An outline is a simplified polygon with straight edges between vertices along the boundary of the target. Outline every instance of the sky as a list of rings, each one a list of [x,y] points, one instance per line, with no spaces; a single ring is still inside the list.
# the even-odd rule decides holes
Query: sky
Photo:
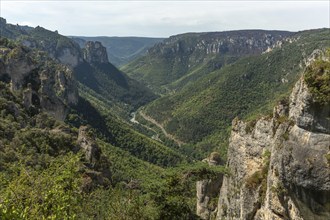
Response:
[[[91,1],[85,0],[81,1],[75,0],[25,0],[21,1],[11,0],[0,0],[0,16],[6,19],[8,23],[24,25],[35,27],[39,25],[53,31],[58,30],[61,35],[82,36],[133,36],[156,37],[166,37],[177,34],[191,32],[224,31],[229,30],[252,29],[283,30],[295,31],[318,28],[330,27],[330,0],[312,1],[297,1],[299,0],[290,1],[280,0],[272,1],[260,0],[254,1],[242,0],[226,1],[222,0],[198,1],[178,0],[174,1],[166,0],[151,0],[139,1],[133,0],[119,1],[109,0]]]

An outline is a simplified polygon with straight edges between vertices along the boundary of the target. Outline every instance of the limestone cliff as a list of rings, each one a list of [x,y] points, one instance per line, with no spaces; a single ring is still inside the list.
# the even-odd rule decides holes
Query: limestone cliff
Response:
[[[232,129],[229,146],[227,166],[230,171],[230,175],[224,177],[219,196],[217,219],[330,219],[330,141],[329,118],[330,112],[329,103],[319,104],[307,85],[303,76],[296,84],[288,101],[282,100],[274,110],[272,117],[264,117],[256,121],[245,122],[235,119],[232,124]],[[323,68],[324,74],[329,74],[329,70]],[[317,73],[320,79],[323,73]]]
[[[41,109],[45,110],[57,119],[62,120],[66,117],[68,106],[76,104],[78,100],[78,92],[73,77],[73,73],[68,67],[55,62],[47,57],[45,53],[22,46],[16,45],[11,45],[5,39],[0,42],[1,46],[0,55],[0,80],[11,84],[11,91],[21,94],[24,106],[28,109],[35,109],[32,111],[37,111]]]
[[[218,174],[218,176],[214,179],[206,179],[198,181],[197,180],[196,186],[197,204],[196,209],[198,217],[199,216],[203,219],[208,219],[213,218],[216,214],[216,204],[212,204],[212,200],[216,199],[218,196],[219,187],[221,186],[223,178],[223,174]],[[209,157],[203,160],[203,162],[208,163],[209,166],[214,166],[223,165],[223,164],[218,153],[214,152],[209,156]]]
[[[33,28],[28,26],[24,26],[8,24],[4,18],[0,18],[1,32],[1,37],[5,37],[11,39],[16,40],[26,47],[32,48],[40,50],[47,52],[50,57],[66,65],[71,68],[75,67],[83,61],[82,52],[78,44],[72,40],[64,36],[59,34],[58,31],[51,31],[46,29],[39,26]]]
[[[234,62],[243,56],[258,55],[277,44],[281,40],[291,37],[294,33],[282,31],[244,30],[240,31],[211,32],[201,33],[189,33],[172,36],[157,44],[150,48],[145,56],[129,64],[121,69],[133,78],[145,83],[157,93],[167,93],[173,91],[180,91],[184,86],[196,81],[207,74],[220,69]]]
[[[92,63],[108,63],[108,57],[106,49],[101,43],[102,42],[95,41],[97,42],[89,41],[87,43],[86,41],[85,47],[83,51],[84,58],[87,62]]]
[[[213,32],[201,33],[191,33],[172,36],[149,50],[149,53],[153,53],[155,50],[162,54],[167,53],[178,54],[182,53],[189,54],[197,53],[208,54],[235,54],[239,53],[244,54],[258,54],[267,50],[268,48],[273,47],[283,40],[290,37],[293,33],[282,31],[272,31],[250,30],[243,30],[241,31]],[[195,55],[192,59],[196,57]]]

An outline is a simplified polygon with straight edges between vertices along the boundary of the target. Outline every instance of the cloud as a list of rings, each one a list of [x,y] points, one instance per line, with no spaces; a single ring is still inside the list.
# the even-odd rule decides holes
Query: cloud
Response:
[[[329,27],[329,1],[207,1],[7,1],[1,0],[1,16],[6,18],[9,23],[29,24],[33,26],[39,25],[52,30],[57,30],[64,35],[107,36],[157,36],[164,37],[185,32],[218,31],[240,29],[278,29],[295,31],[299,30],[324,27]]]

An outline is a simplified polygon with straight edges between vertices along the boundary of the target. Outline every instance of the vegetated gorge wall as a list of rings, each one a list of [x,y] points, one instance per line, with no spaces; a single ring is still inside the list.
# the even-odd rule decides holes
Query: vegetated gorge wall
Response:
[[[227,167],[231,174],[219,178],[220,190],[217,209],[208,209],[208,201],[199,198],[206,198],[207,194],[199,195],[197,200],[197,214],[204,219],[306,219],[330,219],[330,104],[322,105],[316,103],[305,82],[303,76],[294,87],[288,101],[282,101],[274,108],[273,116],[263,117],[257,121],[245,122],[235,119],[232,123],[232,130],[229,145]],[[213,187],[206,184],[199,190],[201,183],[197,183],[197,192],[207,192]]]
[[[31,111],[36,111],[40,108],[46,111],[58,120],[64,120],[68,110],[68,106],[76,104],[78,101],[78,91],[73,78],[73,74],[69,67],[57,63],[50,59],[43,53],[39,51],[35,51],[26,47],[18,46],[12,48],[1,45],[2,47],[0,51],[0,80],[10,83],[12,92],[22,93],[22,97],[25,108]]]
[[[70,105],[74,105],[78,103],[78,89],[73,74],[74,68],[86,62],[95,62],[104,63],[108,62],[106,50],[100,42],[87,42],[83,50],[73,41],[55,32],[49,31],[41,27],[29,28],[34,31],[30,35],[19,26],[14,26],[6,23],[6,20],[1,18],[0,23],[4,26],[4,31],[9,31],[6,35],[14,39],[16,35],[11,36],[10,32],[13,28],[20,33],[17,41],[23,46],[7,46],[5,40],[0,42],[1,49],[0,52],[0,81],[8,81],[11,85],[11,90],[16,92],[23,91],[23,100],[25,108],[34,111],[40,108],[45,110],[55,118],[59,120],[64,120],[67,114]],[[12,29],[5,29],[11,27]]]

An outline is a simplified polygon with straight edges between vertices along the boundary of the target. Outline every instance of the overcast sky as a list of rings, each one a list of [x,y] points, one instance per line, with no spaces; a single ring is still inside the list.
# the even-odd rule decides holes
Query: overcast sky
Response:
[[[36,0],[31,1],[0,0],[1,12],[1,17],[6,18],[8,23],[35,26],[39,25],[51,30],[57,30],[64,35],[89,36],[135,36],[166,37],[180,33],[189,32],[222,31],[228,30],[249,29],[288,30],[293,31],[325,27],[329,28],[330,6],[329,0],[317,1],[286,1],[282,0],[272,1],[215,1],[150,1],[112,1],[108,0],[98,1],[78,1],[50,0],[46,1]]]

